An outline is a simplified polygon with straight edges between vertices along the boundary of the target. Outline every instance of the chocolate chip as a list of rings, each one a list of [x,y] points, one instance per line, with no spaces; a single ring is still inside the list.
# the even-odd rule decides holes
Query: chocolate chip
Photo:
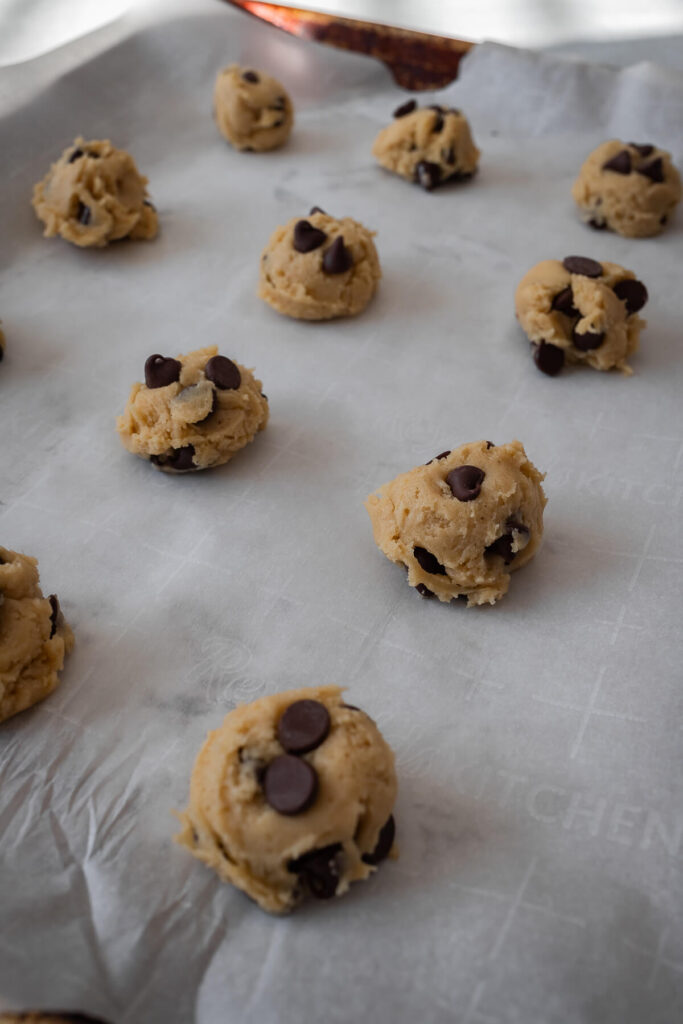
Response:
[[[284,119],[280,119],[275,122],[274,121],[273,127],[276,128],[281,126],[285,123]]]
[[[327,237],[326,233],[320,229],[315,227],[308,221],[301,219],[295,225],[293,235],[293,246],[295,250],[301,253],[307,253],[318,248],[326,241]]]
[[[286,105],[285,96],[279,96],[273,102],[269,108],[278,111],[283,111]]]
[[[377,865],[389,855],[395,839],[395,821],[392,814],[380,831],[376,845],[373,851],[362,855],[362,860],[369,865]]]
[[[295,702],[287,708],[279,720],[277,727],[277,738],[287,752],[293,754],[304,754],[318,747],[326,738],[330,729],[330,715],[325,705],[315,699],[303,699]]]
[[[542,341],[534,347],[533,355],[534,361],[539,370],[550,376],[555,376],[560,372],[564,364],[565,358],[563,349],[548,343]]]
[[[329,274],[339,274],[348,271],[353,265],[353,259],[350,251],[344,244],[343,236],[338,236],[332,243],[325,252],[323,256],[322,265],[324,271]]]
[[[662,183],[664,180],[664,169],[662,157],[658,157],[648,163],[637,168],[638,173],[648,178],[654,183]]]
[[[424,548],[416,545],[413,549],[413,554],[422,569],[429,574],[440,575],[446,575],[446,569],[431,552]]]
[[[85,226],[90,222],[91,216],[91,211],[88,206],[79,201],[76,214],[76,218],[78,222]]]
[[[84,155],[84,151],[80,148],[74,149],[67,162],[72,163],[79,159]]]
[[[167,386],[178,381],[182,367],[180,361],[170,357],[165,357],[159,354],[153,354],[146,360],[144,371],[147,388],[154,389]]]
[[[603,344],[605,337],[605,332],[594,332],[588,331],[580,334],[575,328],[572,333],[572,340],[575,347],[580,351],[590,351],[598,348]]]
[[[486,443],[487,449],[489,449],[496,446],[493,443],[489,441],[484,442]]]
[[[395,109],[393,113],[393,118],[400,118],[413,112],[417,107],[417,102],[413,99],[406,102]]]
[[[323,848],[309,852],[288,863],[287,867],[289,871],[300,876],[301,880],[305,883],[313,896],[320,899],[328,899],[335,895],[340,874],[338,856],[342,850],[341,843],[335,843]]]
[[[341,706],[347,709],[356,711],[360,711],[361,709],[357,706],[346,703],[342,703],[342,705]]]
[[[252,70],[249,70],[242,73],[242,78],[246,81],[252,83],[258,83],[260,80],[258,74]]]
[[[204,372],[207,379],[215,384],[216,387],[222,390],[235,390],[239,388],[241,383],[241,374],[239,369],[233,361],[228,358],[221,355],[217,355],[210,358],[205,365]]]
[[[144,199],[142,204],[150,208],[151,210],[156,211],[156,208],[152,202],[148,199]]]
[[[609,170],[622,175],[627,175],[631,173],[632,169],[631,153],[626,149],[619,152],[613,157],[603,164],[603,170]]]
[[[506,526],[509,532],[500,537],[485,549],[486,555],[493,554],[498,555],[502,557],[506,565],[512,561],[518,552],[513,552],[512,547],[514,538],[513,532],[528,534],[530,529],[512,518],[507,520]]]
[[[437,112],[442,113],[444,112],[444,108],[441,105],[437,104],[432,104],[430,105],[426,108]]]
[[[314,768],[305,760],[290,754],[284,754],[276,757],[267,767],[263,779],[263,788],[266,800],[271,807],[279,813],[285,815],[295,815],[303,812],[311,806],[315,799],[318,786],[318,777]]]
[[[326,215],[326,213],[323,209],[318,206],[314,206],[310,209],[309,213],[309,217],[310,216],[316,213],[319,213],[323,215]]]
[[[644,158],[650,156],[653,151],[655,147],[650,144],[639,144],[632,142],[628,143],[628,145],[637,151],[640,156]]]
[[[65,1021],[69,1024],[108,1024],[103,1019],[94,1017],[77,1012],[54,1010],[50,1011],[42,1010],[39,1015],[40,1021],[53,1021],[57,1024],[64,1024]],[[17,1016],[17,1020],[35,1020],[39,1018],[33,1013],[22,1014]]]
[[[414,589],[419,593],[421,597],[426,599],[434,596],[434,593],[427,587],[422,583],[418,583]]]
[[[599,220],[592,218],[587,222],[589,226],[595,230],[607,230],[607,225],[604,220]]]
[[[462,465],[447,473],[446,480],[454,497],[461,502],[465,502],[473,500],[479,496],[485,475],[484,471],[473,465]]]
[[[441,170],[438,164],[422,160],[416,165],[415,172],[415,179],[425,190],[430,191],[439,185],[441,178]]]
[[[660,217],[660,221],[659,222],[661,226],[665,226],[667,224],[668,220],[668,216],[665,214]]]
[[[558,311],[569,317],[576,317],[580,316],[580,312],[574,307],[573,300],[573,293],[570,285],[555,295],[552,301],[551,309]]]
[[[190,444],[179,448],[173,449],[161,456],[151,455],[150,460],[154,465],[165,468],[171,469],[178,472],[184,472],[197,469],[193,460],[195,450],[194,445]]]
[[[450,450],[445,450],[447,451],[442,452],[424,464],[429,465],[434,461],[438,461],[442,460],[446,458],[451,454]]]
[[[437,133],[441,132],[444,126],[444,118],[440,111],[440,107],[438,111],[433,122],[431,130],[433,133]]]
[[[51,608],[51,614],[50,618],[51,626],[50,639],[54,636],[57,630],[58,621],[60,613],[60,607],[57,595],[53,594],[48,597]]]
[[[444,162],[449,164],[454,165],[456,161],[456,157],[454,147],[452,146],[447,149],[443,148],[441,151],[441,156]]]
[[[597,278],[603,275],[603,269],[601,264],[593,259],[580,256],[568,256],[562,261],[565,269],[571,273],[592,278]]]
[[[628,315],[638,312],[645,305],[648,300],[648,293],[644,284],[638,280],[632,279],[626,279],[616,283],[613,289],[618,298],[625,302]]]

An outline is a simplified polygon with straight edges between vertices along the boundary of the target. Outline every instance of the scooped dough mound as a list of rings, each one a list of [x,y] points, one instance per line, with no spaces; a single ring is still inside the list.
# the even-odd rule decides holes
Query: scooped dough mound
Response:
[[[260,70],[244,69],[234,63],[218,73],[214,89],[214,112],[217,125],[224,138],[239,150],[265,151],[277,148],[285,144],[293,127],[294,113],[292,101],[283,86],[274,78]]]

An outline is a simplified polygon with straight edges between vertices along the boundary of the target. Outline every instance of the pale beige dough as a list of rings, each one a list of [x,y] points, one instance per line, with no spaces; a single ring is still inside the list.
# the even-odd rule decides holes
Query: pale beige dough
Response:
[[[277,80],[262,71],[245,68],[232,64],[218,73],[214,89],[214,115],[220,132],[226,140],[239,150],[267,151],[277,148],[285,144],[293,127],[294,117],[293,105],[287,92]]]
[[[681,178],[668,152],[655,146],[608,140],[596,148],[586,159],[572,188],[572,194],[583,220],[596,229],[607,228],[627,237],[644,237],[659,234],[670,220],[681,197]],[[605,167],[608,162],[616,160],[617,169]]]
[[[278,312],[297,319],[320,320],[356,315],[366,307],[374,295],[381,277],[379,258],[373,241],[374,233],[350,218],[337,219],[317,210],[305,218],[293,218],[285,225],[275,230],[261,256],[259,296]],[[307,224],[325,236],[317,247],[306,252],[295,249],[295,233],[299,224]],[[328,272],[325,268],[326,254],[340,237],[348,256],[350,266],[341,272]]]
[[[428,107],[399,116],[379,133],[373,145],[372,153],[383,167],[430,190],[450,180],[469,179],[476,171],[480,153],[473,141],[468,121],[460,111],[442,107]]]
[[[546,500],[541,484],[544,477],[528,459],[521,443],[517,440],[501,446],[480,440],[440,454],[428,463],[400,475],[369,496],[365,504],[371,519],[375,542],[390,560],[408,570],[408,583],[426,597],[435,595],[444,603],[458,597],[467,597],[468,606],[494,603],[507,592],[511,573],[528,563],[540,546],[543,532],[543,512]],[[448,480],[449,474],[467,465],[483,473],[478,494],[467,501],[457,498]]]
[[[320,850],[328,851],[326,861],[332,865],[326,896],[342,895],[353,881],[368,878],[377,867],[371,861],[391,816],[397,788],[393,753],[368,714],[344,704],[340,687],[326,686],[293,690],[269,696],[231,711],[217,730],[210,732],[195,762],[191,780],[189,807],[180,817],[183,829],[175,839],[227,880],[243,890],[265,910],[276,913],[289,911],[308,893],[307,873],[291,869],[299,858]],[[314,749],[300,756],[317,772],[318,788],[313,804],[300,813],[282,814],[269,805],[264,796],[263,770],[285,751],[276,732],[282,715],[295,701],[312,700],[323,704],[331,717],[329,733]],[[385,855],[394,845],[391,837]]]
[[[622,282],[636,282],[635,273],[616,264],[601,260],[602,275],[593,277],[570,272],[560,260],[545,260],[532,267],[519,283],[515,295],[515,311],[520,325],[534,346],[551,345],[561,349],[568,363],[584,363],[598,370],[618,369],[627,374],[632,374],[627,360],[638,348],[640,331],[646,326],[646,321],[638,316],[638,311],[630,312],[628,304],[614,292],[614,287],[623,288]],[[573,311],[570,315],[552,307],[558,296],[571,289]],[[579,346],[591,344],[590,335],[604,336],[596,347],[585,350]],[[538,347],[534,355],[538,365]],[[639,281],[637,285],[648,295]]]
[[[79,136],[51,167],[45,178],[34,187],[32,204],[38,217],[45,225],[44,237],[59,236],[80,247],[102,247],[113,241],[125,238],[138,239],[153,239],[158,232],[157,213],[148,196],[146,188],[147,178],[140,174],[130,154],[115,148],[109,140],[86,140]]]
[[[73,633],[64,619],[55,596],[46,599],[40,590],[37,559],[0,547],[0,722],[22,711],[47,697],[59,684],[59,672],[63,669],[65,655],[71,651],[74,643]]]
[[[156,467],[167,472],[183,472],[211,468],[227,462],[266,426],[269,415],[268,402],[251,370],[234,363],[239,375],[239,386],[225,389],[207,378],[206,367],[210,360],[218,355],[217,346],[210,346],[178,357],[178,375],[176,380],[164,386],[148,387],[146,383],[137,382],[133,386],[123,414],[117,418],[117,429],[123,445],[135,455],[152,460]]]

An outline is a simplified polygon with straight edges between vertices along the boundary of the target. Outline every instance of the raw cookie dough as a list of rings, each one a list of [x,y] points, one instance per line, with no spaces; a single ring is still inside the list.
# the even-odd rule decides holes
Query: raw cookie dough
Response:
[[[393,807],[397,788],[393,754],[371,718],[359,709],[343,703],[341,688],[327,686],[293,690],[269,696],[231,711],[217,730],[210,732],[196,760],[192,775],[188,810],[180,815],[182,830],[176,840],[260,904],[263,909],[275,913],[290,911],[307,893],[321,899],[344,894],[352,881],[369,878],[379,863],[391,853],[394,843]]]
[[[226,140],[239,150],[266,151],[283,146],[290,134],[294,122],[293,106],[290,98],[283,86],[275,79],[261,71],[243,69],[234,63],[218,73],[214,89],[214,114],[219,130]]]
[[[372,523],[375,542],[389,559],[407,569],[409,583],[424,597],[436,596],[445,603],[457,597],[467,597],[469,606],[494,603],[508,591],[510,573],[528,563],[540,546],[543,530],[543,510],[547,502],[541,485],[544,476],[531,464],[519,440],[499,446],[481,440],[438,455],[427,464],[403,473],[368,497],[365,503]]]
[[[659,234],[669,221],[682,194],[680,176],[668,152],[650,144],[625,143],[618,140],[609,140],[597,147],[586,159],[572,188],[572,194],[583,220],[596,229],[609,229],[627,237],[645,237]]]
[[[71,651],[74,643],[73,633],[63,618],[56,594],[44,599],[40,586],[36,559],[0,547],[0,722],[44,699],[57,687],[65,656]]]
[[[117,418],[117,428],[123,444],[132,453],[148,459],[161,471],[177,473],[210,468],[227,462],[266,426],[269,414],[268,401],[252,371],[219,354],[215,345],[173,359],[154,354],[145,363],[145,383],[134,383],[123,415]]]
[[[375,293],[382,273],[373,239],[374,233],[350,218],[336,219],[314,206],[307,219],[294,218],[274,231],[261,257],[259,294],[274,310],[294,318],[309,320],[322,320],[355,315],[365,308]]]
[[[148,179],[139,173],[132,157],[125,151],[116,149],[109,140],[85,140],[79,136],[51,167],[45,178],[34,187],[32,203],[38,218],[45,223],[44,237],[59,236],[80,247],[102,247],[113,241],[124,238],[151,239],[157,235],[157,213],[148,196],[146,186]]]
[[[532,267],[518,285],[515,296],[516,317],[533,345],[533,356],[538,368],[552,377],[561,370],[565,360],[570,363],[585,363],[599,370],[619,369],[626,374],[632,374],[626,360],[638,347],[640,330],[647,325],[637,314],[647,301],[647,290],[631,271],[605,260],[601,263],[585,257],[570,256],[562,260],[545,260]]]
[[[435,105],[419,110],[415,101],[411,99],[394,112],[395,121],[378,133],[372,149],[373,154],[382,166],[395,173],[430,190],[448,181],[469,179],[475,173],[480,153],[473,141],[468,121],[459,110]]]

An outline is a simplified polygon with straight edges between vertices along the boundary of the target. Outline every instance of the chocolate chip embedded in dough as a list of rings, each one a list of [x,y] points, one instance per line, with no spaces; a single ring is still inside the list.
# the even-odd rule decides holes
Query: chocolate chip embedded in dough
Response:
[[[438,164],[428,161],[422,160],[416,165],[415,172],[415,179],[425,190],[430,191],[437,187],[440,183],[441,179],[441,170]]]
[[[288,753],[300,755],[311,751],[319,746],[326,738],[329,732],[331,723],[329,713],[325,705],[318,701],[310,699],[302,699],[291,704],[279,719],[277,727],[277,738]]]
[[[654,150],[654,146],[650,144],[638,144],[634,142],[629,142],[628,145],[632,148],[636,150],[641,157],[645,158],[651,155]]]
[[[323,215],[327,215],[325,211],[321,208],[318,206],[314,206],[310,209],[309,213],[309,217],[310,216],[316,213],[319,213]]]
[[[72,163],[84,156],[84,152],[79,146],[73,150],[67,162],[68,164]]]
[[[296,251],[300,253],[307,253],[313,251],[318,248],[326,241],[327,237],[326,233],[320,229],[311,225],[309,221],[302,219],[295,224],[293,234],[293,246]]]
[[[599,220],[592,218],[587,222],[588,226],[595,230],[607,230],[607,225],[604,220]]]
[[[242,79],[248,82],[254,84],[259,83],[260,79],[257,73],[252,70],[248,70],[242,73]]]
[[[228,358],[221,355],[217,355],[210,358],[205,365],[204,372],[207,379],[215,384],[215,386],[221,390],[235,390],[239,388],[241,384],[241,374],[239,369],[233,361]]]
[[[148,199],[144,199],[143,201],[143,205],[149,207],[152,211],[156,211],[156,208],[152,201]]]
[[[56,634],[60,613],[60,605],[56,594],[51,594],[48,598],[51,608],[51,614],[50,618],[51,626],[50,639]]]
[[[326,847],[307,853],[288,863],[287,867],[290,872],[299,875],[301,879],[307,886],[311,894],[318,899],[328,899],[335,895],[340,875],[339,855],[342,851],[341,843],[335,843]]]
[[[551,305],[551,309],[560,312],[569,317],[576,317],[580,316],[580,312],[575,307],[573,301],[573,293],[570,285],[554,296]]]
[[[631,173],[632,169],[632,161],[630,152],[626,149],[619,152],[609,160],[604,163],[602,169],[611,171],[623,175],[627,175]]]
[[[484,550],[487,555],[494,554],[502,557],[506,565],[510,563],[519,552],[512,550],[514,538],[514,532],[528,534],[530,529],[512,518],[507,520],[506,527],[508,532],[502,535]]]
[[[431,128],[432,133],[438,133],[442,131],[444,126],[444,118],[439,108],[438,112],[437,112],[433,122]]]
[[[422,569],[429,574],[438,575],[446,575],[446,569],[431,552],[420,546],[413,547],[413,555]]]
[[[395,821],[392,814],[380,831],[376,845],[373,851],[362,855],[362,860],[369,865],[377,865],[389,855],[395,839]]]
[[[153,354],[146,360],[144,371],[146,386],[150,389],[154,389],[167,386],[178,381],[182,367],[180,361],[170,357],[165,357],[159,354]]]
[[[539,370],[550,376],[555,376],[560,372],[564,365],[565,357],[563,349],[548,343],[542,341],[534,346],[533,357],[535,363]]]
[[[451,454],[451,450],[447,450],[440,453],[432,459],[428,461],[425,465],[430,465],[434,461],[438,461],[442,460],[446,458]]]
[[[316,771],[308,762],[299,757],[289,754],[276,756],[266,768],[263,779],[263,789],[266,801],[277,812],[284,815],[295,815],[303,812],[311,806],[317,794],[318,778]]]
[[[156,466],[165,468],[180,472],[184,472],[198,469],[194,462],[195,447],[190,444],[180,448],[172,449],[163,455],[160,456],[152,455],[149,460]]]
[[[646,287],[641,281],[634,279],[625,279],[615,284],[613,290],[619,299],[625,302],[628,315],[634,314],[644,307],[648,299],[648,293]]]
[[[658,157],[648,163],[637,168],[637,172],[651,180],[654,183],[660,183],[664,182],[664,165],[661,157]]]
[[[453,146],[448,147],[450,148],[443,148],[441,151],[441,156],[444,162],[453,166],[456,162],[455,150]]]
[[[414,589],[419,593],[421,597],[426,599],[434,596],[434,592],[432,591],[422,583],[418,583]]]
[[[580,334],[575,328],[572,333],[572,341],[576,349],[583,352],[595,350],[601,346],[605,339],[605,332],[596,332],[588,331]]]
[[[475,465],[462,465],[450,471],[446,476],[446,480],[454,497],[461,502],[466,502],[476,499],[480,494],[482,484],[485,478],[485,472]]]
[[[417,107],[417,102],[413,99],[406,101],[406,102],[395,109],[393,113],[393,118],[400,118],[413,112]]]
[[[85,226],[90,222],[91,216],[91,209],[85,204],[79,201],[76,213],[76,220],[80,223]]]
[[[353,258],[350,251],[344,244],[343,236],[338,236],[324,253],[322,263],[323,270],[329,274],[339,274],[348,271],[353,265]]]
[[[597,278],[603,275],[603,269],[601,264],[597,261],[590,258],[579,256],[568,256],[562,261],[565,269],[571,273],[592,278]]]

